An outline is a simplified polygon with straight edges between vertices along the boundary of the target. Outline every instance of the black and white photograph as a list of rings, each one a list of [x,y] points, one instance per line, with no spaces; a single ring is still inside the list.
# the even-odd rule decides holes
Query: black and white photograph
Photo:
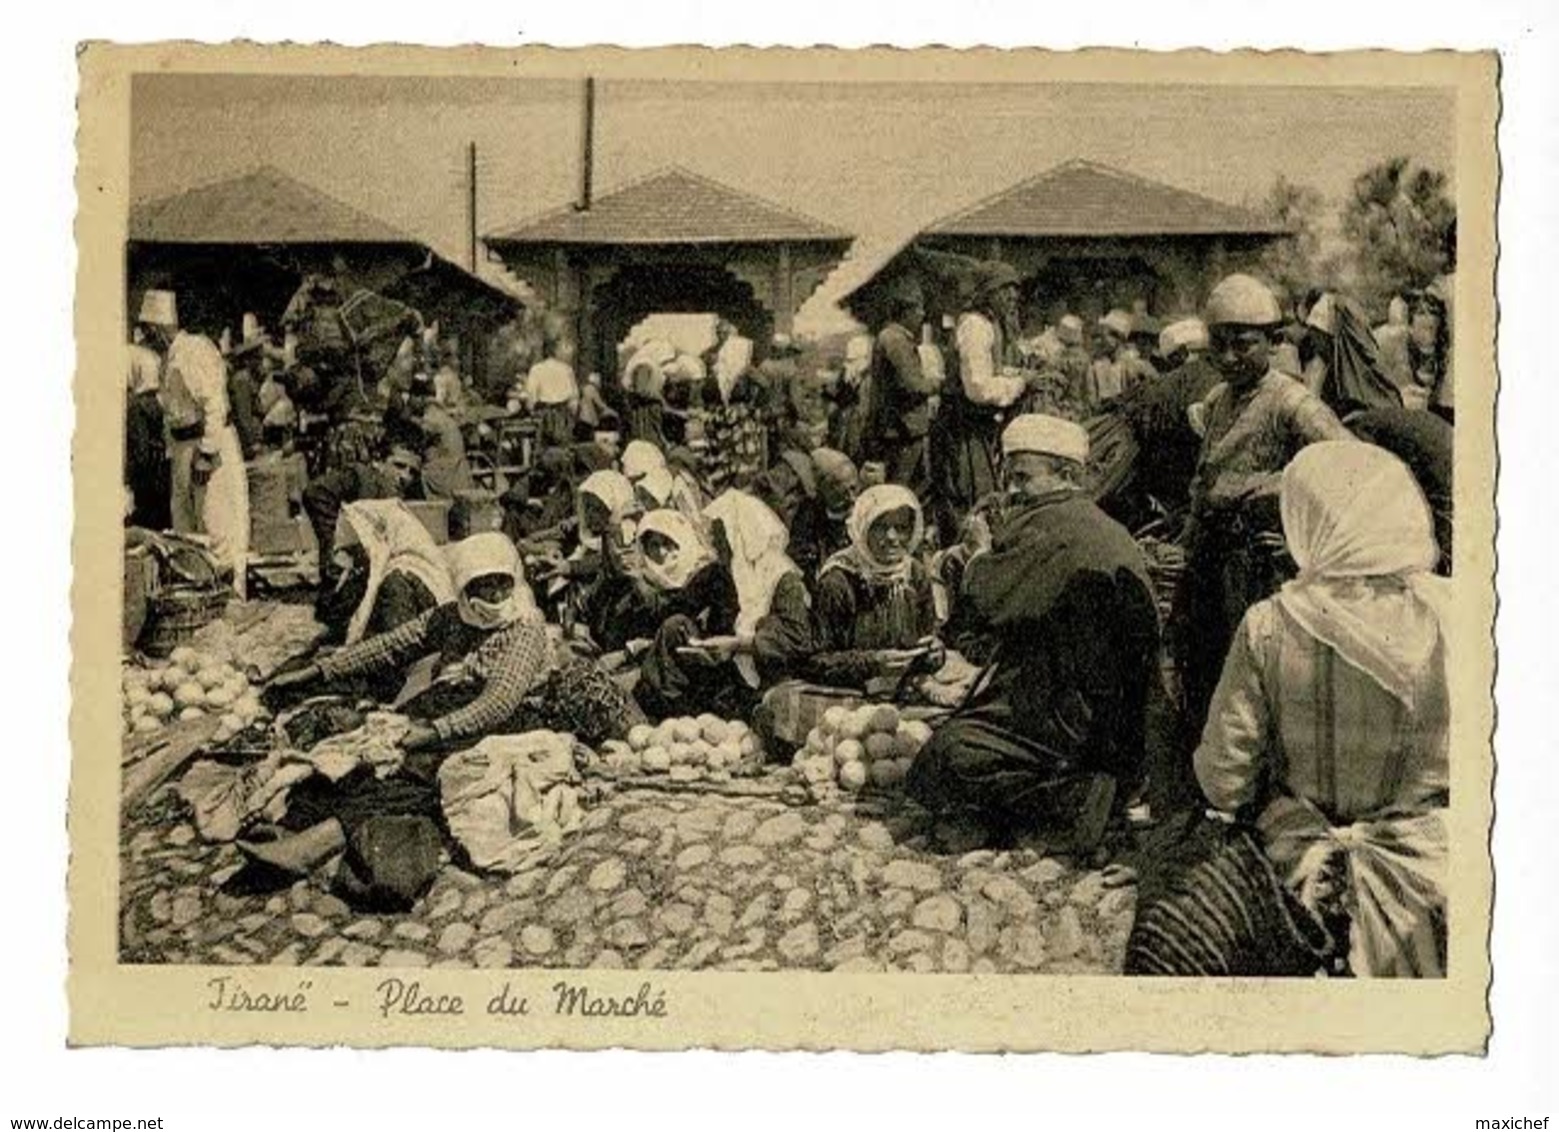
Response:
[[[367,969],[352,999],[374,1015],[434,1012],[445,971],[531,978],[532,1010],[653,1014],[674,972],[920,976],[1090,977],[1214,987],[1486,980],[1489,588],[1492,567],[1491,346],[1489,267],[1485,154],[1465,144],[1476,66],[1434,80],[1217,81],[981,81],[976,77],[636,77],[605,56],[554,74],[130,66],[119,228],[118,370],[85,375],[120,453],[122,512],[117,678],[89,708],[116,746],[109,965],[198,972],[196,1005],[218,1013],[281,1012],[299,978],[333,968]]]

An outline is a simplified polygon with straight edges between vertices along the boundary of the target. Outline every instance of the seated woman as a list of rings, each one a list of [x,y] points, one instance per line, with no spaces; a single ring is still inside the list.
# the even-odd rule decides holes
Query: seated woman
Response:
[[[667,451],[666,460],[667,468],[672,477],[672,506],[687,516],[702,515],[709,501],[699,477],[699,460],[697,454],[687,447],[677,446]]]
[[[667,470],[667,461],[661,448],[651,441],[640,439],[633,439],[624,448],[620,462],[623,475],[636,487],[648,475],[653,472]]]
[[[554,545],[527,544],[527,550],[538,552],[534,563],[537,580],[547,582],[549,590],[564,593],[565,621],[595,629],[596,614],[604,603],[615,599],[624,582],[620,559],[624,521],[638,510],[634,489],[623,474],[606,468],[590,474],[580,483],[574,500],[575,518],[563,526],[561,543]]]
[[[823,684],[862,688],[877,680],[902,676],[910,663],[923,657],[937,659],[929,650],[938,627],[931,578],[916,554],[925,535],[922,508],[913,492],[899,485],[880,485],[867,489],[856,501],[847,524],[851,545],[828,558],[818,575],[816,609],[818,646],[806,665],[807,675]]]
[[[1194,761],[1202,791],[1227,824],[1214,853],[1164,885],[1156,899],[1141,899],[1126,958],[1127,973],[1182,975],[1236,974],[1308,976],[1320,970],[1364,976],[1443,976],[1446,971],[1445,899],[1448,718],[1446,581],[1430,574],[1437,554],[1428,507],[1405,465],[1377,446],[1327,441],[1307,447],[1282,474],[1281,509],[1285,541],[1301,572],[1277,594],[1249,608],[1234,639]]]
[[[334,543],[339,572],[334,585],[322,592],[316,602],[316,616],[327,628],[327,639],[353,645],[364,638],[391,631],[436,606],[454,599],[454,590],[446,557],[423,525],[400,500],[362,500],[345,504],[338,519]]]
[[[712,712],[726,718],[744,718],[758,700],[756,690],[762,680],[779,678],[810,646],[808,599],[798,571],[784,554],[785,529],[773,513],[752,496],[731,490],[715,501],[706,512],[713,547],[705,543],[692,523],[676,511],[662,510],[646,514],[640,524],[641,572],[645,586],[656,595],[658,627],[641,668],[637,697],[648,713],[658,718]]]
[[[679,491],[675,476],[669,469],[662,467],[650,471],[636,483],[635,492],[640,509],[645,512],[663,509],[676,510],[701,530],[707,526],[704,508],[698,505],[698,497]]]
[[[931,577],[916,555],[924,534],[923,512],[916,496],[905,487],[881,484],[864,492],[855,503],[848,522],[851,545],[829,557],[821,569],[816,587],[813,649],[792,670],[801,678],[778,685],[765,695],[762,721],[768,734],[782,745],[797,746],[830,706],[857,703],[871,692],[896,692],[898,684],[918,671],[931,672],[940,667],[946,654],[935,639],[937,620]]]
[[[397,709],[418,720],[402,743],[407,752],[462,746],[488,735],[547,728],[572,732],[591,745],[625,736],[629,726],[641,719],[628,698],[586,662],[562,662],[553,650],[544,621],[522,576],[518,551],[504,535],[492,531],[466,539],[449,548],[449,562],[455,597],[391,631],[358,642],[314,663],[273,678],[272,689],[295,689],[317,683],[396,673],[406,678]]]

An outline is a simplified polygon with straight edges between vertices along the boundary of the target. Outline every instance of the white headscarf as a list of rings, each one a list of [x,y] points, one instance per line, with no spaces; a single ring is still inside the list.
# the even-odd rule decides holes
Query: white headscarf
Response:
[[[908,583],[913,575],[915,553],[924,538],[924,522],[921,504],[913,492],[901,485],[881,484],[867,489],[855,501],[846,525],[851,541],[850,546],[834,554],[825,562],[820,574],[832,568],[854,569],[868,580],[880,583]],[[869,543],[870,528],[883,516],[902,509],[912,510],[914,525],[903,557],[899,562],[891,564],[882,563],[872,555]]]
[[[650,470],[637,480],[636,489],[642,496],[648,499],[654,508],[670,507],[675,484],[673,475],[664,465]]]
[[[622,472],[630,482],[636,483],[650,473],[658,469],[666,469],[667,465],[665,456],[657,446],[647,440],[635,439],[628,444],[624,450],[621,459]]]
[[[706,508],[705,515],[711,523],[720,522],[732,554],[731,569],[740,604],[736,627],[738,635],[750,636],[769,611],[777,585],[786,575],[800,570],[786,553],[790,532],[776,514],[763,502],[748,493],[733,489],[725,492]],[[747,682],[755,688],[758,683],[758,675],[751,656],[738,654],[737,664]]]
[[[583,502],[586,496],[592,496],[605,505],[614,519],[633,507],[635,500],[633,485],[622,473],[609,469],[593,472],[581,483],[576,511],[579,523],[580,546],[590,550],[601,549],[601,535],[588,532],[585,527]]]
[[[667,508],[646,513],[639,522],[636,536],[639,546],[638,574],[658,589],[668,591],[681,590],[706,565],[715,558],[712,551],[695,525],[679,512]],[[662,562],[656,562],[643,548],[644,537],[652,533],[662,536],[674,544],[675,550]]]
[[[518,550],[506,535],[496,532],[488,532],[472,536],[450,546],[446,553],[456,594],[457,607],[461,620],[474,628],[489,630],[498,629],[524,619],[540,620],[540,615],[525,579]],[[494,603],[476,599],[467,594],[467,588],[474,580],[493,575],[506,575],[514,580],[513,590],[506,600]]]
[[[426,528],[401,500],[355,500],[344,505],[337,524],[336,546],[345,546],[354,538],[367,552],[369,574],[365,592],[346,628],[345,643],[352,644],[362,639],[384,580],[392,570],[404,571],[418,578],[428,589],[437,604],[443,604],[457,597],[451,577],[448,557],[434,541]]]
[[[714,361],[714,370],[722,402],[728,402],[738,381],[750,368],[753,355],[753,342],[734,332],[720,345]]]
[[[1307,632],[1323,642],[1409,708],[1442,639],[1442,614],[1449,588],[1447,581],[1429,574],[1438,557],[1429,508],[1416,481],[1402,461],[1379,447],[1355,441],[1330,441],[1308,445],[1287,467],[1282,478],[1281,511],[1286,542],[1301,572],[1277,594],[1276,603]]]

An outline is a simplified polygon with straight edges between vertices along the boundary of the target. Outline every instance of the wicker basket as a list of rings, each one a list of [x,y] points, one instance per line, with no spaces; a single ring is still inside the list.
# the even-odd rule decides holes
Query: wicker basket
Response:
[[[149,546],[158,564],[155,581],[149,592],[148,613],[140,644],[142,651],[152,656],[163,657],[191,639],[198,630],[220,617],[233,595],[232,588],[222,580],[215,561],[202,548],[174,536],[162,535],[151,541]]]
[[[200,629],[219,618],[233,596],[230,588],[224,585],[213,587],[199,587],[180,585],[160,589],[151,600],[151,611],[141,644],[142,651],[153,657],[165,657],[180,645],[188,643]]]

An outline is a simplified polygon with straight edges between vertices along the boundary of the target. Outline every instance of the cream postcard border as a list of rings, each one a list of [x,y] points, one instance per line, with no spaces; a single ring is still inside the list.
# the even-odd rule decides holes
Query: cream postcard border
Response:
[[[1493,696],[1496,260],[1498,60],[1492,53],[1177,52],[900,49],[618,49],[224,46],[177,43],[145,46],[85,45],[80,54],[74,495],[69,917],[70,1042],[74,1045],[254,1044],[539,1048],[1160,1051],[1483,1052],[1489,1035]],[[466,1001],[465,1017],[379,1017],[373,988],[390,973],[375,969],[150,967],[118,964],[119,752],[122,404],[102,374],[122,370],[131,76],[138,72],[633,78],[721,81],[899,81],[1455,87],[1456,183],[1459,222],[1455,336],[1459,384],[1455,458],[1457,530],[1453,699],[1449,978],[1433,981],[1158,980],[1071,976],[669,972],[443,971],[399,973]],[[585,1018],[554,1013],[552,986],[563,979],[602,993],[634,995],[645,982],[666,1001],[664,1017]],[[208,1011],[212,977],[225,973],[255,992],[288,993],[309,982],[307,1014],[263,1015]],[[505,983],[532,1004],[525,1017],[490,1017],[484,1006]]]

